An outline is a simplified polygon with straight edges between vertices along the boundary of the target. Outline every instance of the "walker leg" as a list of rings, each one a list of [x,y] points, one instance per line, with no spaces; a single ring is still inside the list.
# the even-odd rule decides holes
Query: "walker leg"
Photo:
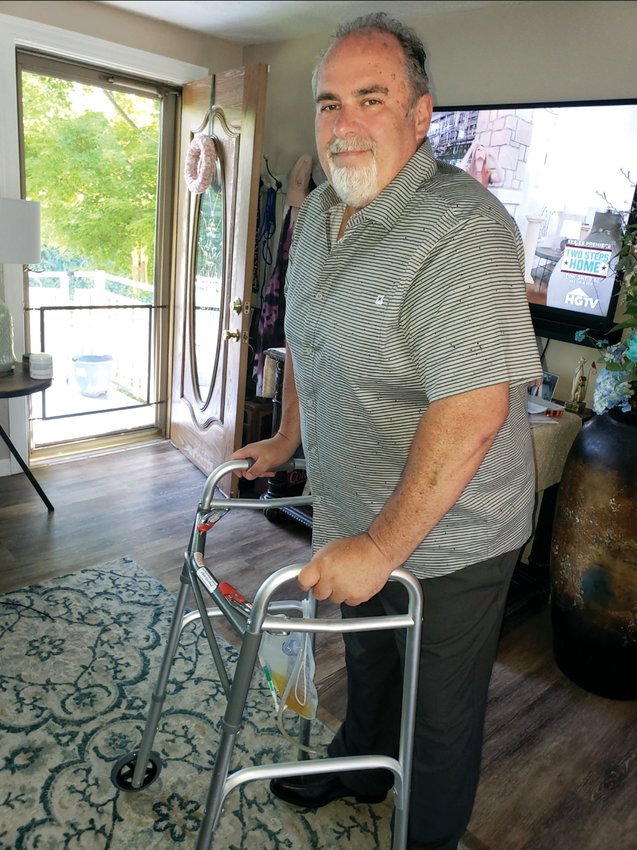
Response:
[[[420,586],[417,580],[413,579],[407,587],[409,600],[409,611],[413,612],[414,620],[413,626],[406,631],[405,644],[405,655],[403,665],[403,690],[401,716],[401,728],[398,760],[401,768],[400,775],[395,780],[395,792],[394,799],[395,807],[392,850],[405,850],[407,845],[408,819],[410,804],[414,733],[416,712],[419,671],[420,643],[422,616],[422,598]]]
[[[223,720],[221,739],[215,761],[215,765],[207,796],[205,813],[197,838],[196,850],[209,850],[213,834],[218,824],[221,815],[224,798],[224,786],[229,770],[234,744],[238,730],[232,731]]]
[[[245,632],[224,717],[221,723],[221,736],[207,797],[205,815],[199,831],[196,850],[208,850],[211,842],[213,833],[218,823],[225,795],[224,788],[228,775],[235,739],[242,726],[247,695],[257,661],[261,638],[261,633]]]
[[[300,745],[297,756],[299,761],[311,759],[309,752],[312,721],[306,718],[300,717],[299,728],[299,741]],[[307,613],[308,618],[315,618],[317,614],[317,602],[311,592],[307,601],[308,606]],[[316,634],[312,632],[308,634],[313,655],[315,651],[315,646]]]
[[[310,759],[310,755],[305,748],[309,748],[310,744],[311,728],[311,720],[300,716],[299,723],[299,741],[300,745],[297,756],[299,761]]]
[[[189,585],[182,574],[182,583],[179,591],[166,646],[161,664],[157,682],[152,696],[149,710],[140,746],[137,752],[135,768],[132,781],[133,789],[139,789],[142,785],[166,694],[169,673],[176,653],[181,631],[181,620],[185,610]]]
[[[410,780],[404,776],[401,776],[399,782],[395,783],[395,788],[393,834],[392,850],[404,850],[407,846],[407,836],[408,828],[407,809],[405,808],[404,791],[405,786]]]

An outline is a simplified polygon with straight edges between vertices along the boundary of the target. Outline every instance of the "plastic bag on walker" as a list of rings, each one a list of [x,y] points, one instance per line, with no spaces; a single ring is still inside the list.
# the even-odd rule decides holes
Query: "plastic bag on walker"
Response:
[[[264,632],[261,639],[259,658],[274,701],[275,708],[279,712],[285,707],[304,718],[313,719],[316,715],[318,696],[314,681],[315,665],[310,632],[293,632],[278,633]],[[303,615],[307,616],[306,600],[303,601]]]

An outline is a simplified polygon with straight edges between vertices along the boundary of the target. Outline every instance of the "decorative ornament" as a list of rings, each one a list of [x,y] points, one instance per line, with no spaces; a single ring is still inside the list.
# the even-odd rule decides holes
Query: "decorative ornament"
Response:
[[[189,190],[194,194],[203,194],[211,183],[216,161],[216,148],[214,140],[205,133],[198,133],[193,136],[186,157],[184,175]]]
[[[588,363],[586,359],[582,357],[578,361],[573,379],[570,399],[566,401],[564,405],[567,410],[576,413],[584,409],[585,403],[585,398],[587,383],[587,378],[584,373],[584,366]]]

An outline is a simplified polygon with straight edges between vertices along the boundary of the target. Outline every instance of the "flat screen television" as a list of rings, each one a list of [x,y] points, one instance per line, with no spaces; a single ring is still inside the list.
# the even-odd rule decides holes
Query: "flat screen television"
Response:
[[[435,107],[429,135],[436,156],[469,172],[499,198],[518,224],[525,245],[525,283],[536,335],[576,343],[575,332],[587,328],[594,339],[608,337],[614,320],[621,277],[617,270],[617,253],[624,226],[635,219],[637,196],[635,185],[637,174],[637,100],[590,101]]]

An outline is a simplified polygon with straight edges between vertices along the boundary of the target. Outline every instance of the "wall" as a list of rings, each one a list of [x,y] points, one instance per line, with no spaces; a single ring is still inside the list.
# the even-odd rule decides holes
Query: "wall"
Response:
[[[633,97],[637,94],[636,2],[531,2],[438,15],[428,19],[426,25],[415,25],[427,48],[434,101],[440,105],[457,105],[519,101],[574,100]],[[244,61],[270,63],[270,73],[265,148],[276,173],[287,173],[300,153],[315,153],[310,78],[313,65],[327,38],[314,37],[284,43],[246,48]],[[546,351],[546,367],[560,376],[559,390],[569,393],[577,361],[582,356],[593,359],[593,349],[551,340]],[[590,407],[592,384],[586,395]]]
[[[53,2],[0,0],[0,13],[57,27],[119,44],[208,68],[213,71],[239,67],[242,63],[242,49],[239,45],[128,13],[116,8],[84,0],[65,0]]]

